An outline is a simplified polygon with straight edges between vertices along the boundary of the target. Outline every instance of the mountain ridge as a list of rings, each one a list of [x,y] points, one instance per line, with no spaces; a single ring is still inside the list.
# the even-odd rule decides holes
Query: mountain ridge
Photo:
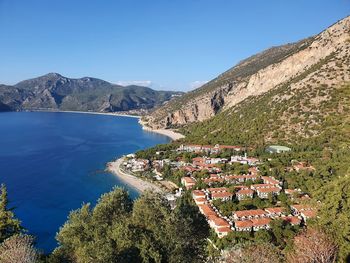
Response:
[[[271,48],[243,60],[233,67],[199,88],[186,94],[180,98],[174,100],[163,107],[159,108],[143,119],[152,128],[176,128],[191,123],[207,120],[215,115],[232,107],[251,96],[258,96],[287,82],[306,71],[333,52],[338,52],[338,48],[345,48],[348,44],[348,39],[350,39],[350,17],[346,17],[330,26],[325,30],[318,34],[294,43]]]
[[[89,77],[77,78],[68,78],[63,76],[58,73],[49,73],[42,76],[21,81],[12,86],[6,85],[0,85],[0,111],[13,111],[42,109],[55,110],[92,111],[103,112],[128,111],[133,110],[149,110],[162,105],[172,99],[173,97],[182,95],[182,92],[164,91],[158,91],[147,87],[134,85],[124,86],[118,85],[96,78]]]

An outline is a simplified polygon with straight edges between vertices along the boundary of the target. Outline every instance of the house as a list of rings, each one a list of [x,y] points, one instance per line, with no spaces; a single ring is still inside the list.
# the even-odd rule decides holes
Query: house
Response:
[[[230,190],[226,187],[217,187],[213,188],[207,188],[206,191],[210,193],[226,192],[227,192]]]
[[[207,202],[207,200],[205,192],[201,190],[195,190],[193,191],[192,192],[192,196],[194,200],[197,205],[202,204],[208,203]]]
[[[286,213],[286,209],[282,207],[275,207],[271,208],[265,208],[264,210],[268,213],[268,217],[273,218],[284,216]]]
[[[252,221],[248,220],[243,220],[241,221],[234,221],[235,229],[237,231],[251,231],[253,226],[253,225]]]
[[[230,224],[224,219],[217,216],[211,216],[208,218],[208,222],[211,228],[213,228],[219,238],[221,238],[225,236],[230,232],[232,231],[231,228]]]
[[[213,192],[215,193],[211,193],[211,196],[212,200],[217,200],[228,201],[232,200],[234,194],[229,192]]]
[[[259,218],[255,219],[251,219],[252,224],[253,228],[254,231],[258,231],[262,229],[269,229],[270,227],[269,223],[270,225],[271,219],[269,218]]]
[[[192,194],[193,199],[204,198],[206,198],[206,195],[204,191],[200,190],[194,190],[193,189]]]
[[[219,183],[219,182],[221,183],[225,181],[225,180],[226,179],[222,178],[217,177],[219,178],[209,177],[211,178],[207,178],[203,179],[203,182],[208,185],[211,185],[215,183]]]
[[[219,238],[222,238],[228,235],[228,233],[232,232],[232,229],[229,227],[224,227],[216,229],[215,230],[215,231]]]
[[[198,207],[201,213],[207,218],[209,218],[211,216],[217,216],[217,214],[210,205],[206,204],[201,204],[203,205],[198,205]]]
[[[265,184],[265,183],[263,184],[253,184],[251,185],[251,189],[256,191],[257,189],[266,188],[271,188],[276,186],[269,184]]]
[[[236,220],[245,220],[250,219],[248,220],[262,218],[267,217],[268,213],[265,211],[261,209],[256,209],[254,210],[245,210],[237,211],[233,212],[233,218]]]
[[[269,184],[277,186],[281,185],[281,182],[272,177],[265,176],[261,176],[262,181],[263,179],[264,184]]]
[[[297,216],[301,215],[301,212],[310,211],[316,210],[316,209],[308,205],[302,204],[295,204],[290,206],[292,211],[292,214]]]
[[[288,217],[284,217],[281,219],[289,223],[294,226],[295,225],[300,225],[301,223],[301,219],[299,217],[295,216],[286,216]]]
[[[249,189],[241,189],[236,192],[236,196],[239,201],[244,200],[249,198],[253,198],[254,192],[253,190]]]
[[[298,172],[303,170],[310,171],[315,171],[316,169],[312,166],[306,162],[297,162],[293,164],[293,169]]]
[[[201,145],[180,145],[180,147],[176,150],[180,151],[191,152],[201,152],[202,148]]]
[[[273,195],[279,195],[282,188],[273,186],[274,187],[266,188],[257,188],[256,192],[257,192],[258,197],[262,199],[266,199],[269,198],[269,195],[275,196]]]
[[[191,189],[196,183],[196,182],[193,178],[189,177],[182,177],[181,180],[182,186],[183,184],[186,188],[187,189]]]
[[[308,210],[304,211],[301,211],[300,214],[304,221],[305,222],[308,220],[306,219],[315,218],[317,214],[317,211],[315,210]]]

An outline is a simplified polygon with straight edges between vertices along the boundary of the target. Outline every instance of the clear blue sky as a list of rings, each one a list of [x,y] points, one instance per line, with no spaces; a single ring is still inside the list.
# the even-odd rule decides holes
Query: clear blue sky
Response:
[[[137,0],[0,0],[0,83],[13,84],[21,80],[53,72],[76,78],[86,76],[97,77],[111,82],[148,81],[156,88],[183,90],[189,90],[194,83],[209,80],[226,70],[242,59],[268,47],[294,41],[318,33],[338,20],[350,14],[350,0]]]

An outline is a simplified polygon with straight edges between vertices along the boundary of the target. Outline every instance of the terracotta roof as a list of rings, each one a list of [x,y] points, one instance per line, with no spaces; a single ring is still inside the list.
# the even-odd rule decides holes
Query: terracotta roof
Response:
[[[251,221],[253,224],[253,226],[263,226],[268,225],[271,221],[271,219],[269,218],[261,218],[257,219],[251,219]]]
[[[280,192],[281,190],[281,188],[277,187],[272,187],[270,188],[259,188],[258,187],[257,192],[265,193]]]
[[[260,177],[264,180],[263,181],[267,183],[268,184],[273,184],[275,185],[280,183],[279,181],[272,177],[264,176]]]
[[[202,213],[203,214],[207,217],[212,216],[217,216],[216,212],[207,204],[201,204],[203,205],[198,205],[199,208]]]
[[[195,197],[193,198],[205,197],[205,195],[204,191],[200,190],[195,190],[191,192],[193,193],[191,194]]]
[[[252,227],[253,225],[252,221],[248,220],[244,220],[242,221],[234,221],[235,225],[235,227],[242,228]]]
[[[267,214],[267,212],[261,209],[257,209],[255,210],[246,210],[236,211],[232,214],[234,214],[238,217],[256,216],[262,216]]]
[[[310,210],[308,211],[303,211],[302,210],[301,215],[307,218],[312,218],[316,217],[317,213],[315,210]]]
[[[230,227],[230,224],[225,220],[224,219],[217,216],[215,217],[211,217],[210,220],[211,221],[219,228],[222,227]]]
[[[275,213],[282,213],[286,211],[286,209],[282,207],[274,207],[272,208],[266,208],[265,211],[267,211],[267,212],[272,214]]]
[[[287,217],[282,217],[281,219],[286,221],[293,225],[299,225],[301,223],[301,219],[296,216],[289,216]]]
[[[182,181],[183,180],[188,184],[195,184],[196,182],[193,178],[189,177],[182,177]]]
[[[196,198],[195,201],[196,203],[203,202],[207,201],[207,199],[203,197],[199,197],[201,198]]]
[[[232,197],[233,195],[232,193],[228,192],[215,192],[211,194],[212,198],[219,198]]]
[[[268,188],[275,187],[273,185],[269,184],[252,184],[251,187],[253,189],[264,188]]]
[[[232,229],[229,227],[222,227],[215,230],[217,232],[223,233],[232,232]]]
[[[228,192],[228,188],[226,187],[217,187],[215,188],[207,188],[206,190],[210,192],[210,193],[221,192]]]
[[[235,146],[223,145],[219,145],[219,148],[222,149],[241,149],[243,148],[239,146]]]

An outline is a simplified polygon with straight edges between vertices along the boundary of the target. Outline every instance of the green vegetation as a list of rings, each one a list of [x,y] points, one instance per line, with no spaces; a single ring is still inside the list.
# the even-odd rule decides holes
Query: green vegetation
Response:
[[[54,251],[49,260],[53,262],[170,262],[201,262],[205,260],[206,238],[208,234],[208,226],[203,216],[199,214],[198,209],[188,203],[185,199],[180,200],[175,210],[171,210],[166,200],[159,195],[146,193],[132,203],[126,191],[119,187],[109,193],[102,195],[95,207],[91,208],[89,204],[85,204],[79,209],[70,214],[68,220],[60,230],[57,236],[60,246]]]
[[[179,96],[183,92],[160,91],[152,90],[151,88],[133,85],[125,87],[117,85],[101,80],[87,77],[80,79],[70,79],[62,76],[56,73],[49,73],[49,74],[33,79],[23,81],[13,86],[0,85],[0,111],[31,109],[42,109],[88,111],[104,111],[108,112],[146,109],[150,109],[161,105],[165,102],[171,99],[173,95]]]

